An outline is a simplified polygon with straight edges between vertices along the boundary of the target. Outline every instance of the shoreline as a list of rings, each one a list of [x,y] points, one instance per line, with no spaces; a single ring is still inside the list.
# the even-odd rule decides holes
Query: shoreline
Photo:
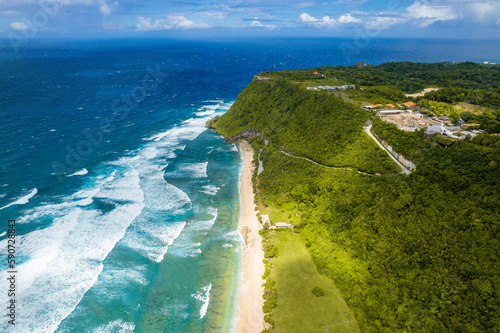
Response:
[[[259,333],[264,330],[263,295],[264,289],[262,285],[265,281],[261,279],[265,271],[263,262],[264,256],[262,249],[262,239],[259,233],[261,225],[257,218],[256,214],[252,181],[252,175],[254,167],[252,163],[253,157],[253,149],[247,141],[239,142],[243,159],[243,168],[240,177],[240,203],[241,207],[239,229],[242,236],[245,241],[241,267],[241,277],[238,292],[239,316],[236,328],[236,333]]]

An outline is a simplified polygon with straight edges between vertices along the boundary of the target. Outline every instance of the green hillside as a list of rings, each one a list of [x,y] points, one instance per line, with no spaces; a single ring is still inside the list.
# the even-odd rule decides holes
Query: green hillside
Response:
[[[340,98],[325,92],[313,92],[283,80],[262,80],[254,79],[250,85],[245,88],[229,111],[223,117],[214,119],[209,125],[214,127],[216,131],[228,137],[235,135],[243,130],[256,129],[275,147],[285,150],[292,154],[308,158],[327,166],[350,167],[369,173],[390,173],[399,171],[397,166],[363,131],[363,123],[369,119],[368,114],[358,106],[345,102]]]
[[[421,132],[409,133],[375,119],[372,130],[386,140],[400,152],[415,160],[418,168],[409,176],[394,173],[397,169],[372,145],[367,143],[365,151],[356,141],[366,142],[361,127],[369,117],[356,107],[331,94],[307,90],[294,82],[283,79],[281,73],[266,75],[281,78],[254,82],[241,93],[231,110],[211,124],[220,133],[230,137],[245,129],[256,128],[263,136],[249,140],[257,152],[260,148],[264,171],[253,179],[260,213],[269,214],[271,222],[288,222],[294,224],[294,232],[313,260],[319,273],[331,279],[352,312],[362,332],[500,332],[500,137],[484,134],[449,145],[429,141]],[[276,237],[275,232],[263,231],[264,236],[278,249],[275,257],[269,259],[272,277],[276,282],[268,286],[268,292],[279,300],[266,308],[268,322],[273,324],[269,331],[283,331],[289,324],[283,310],[294,306],[301,307],[303,296],[297,291],[294,297],[284,296],[277,289],[287,285],[277,281],[291,279],[280,264],[280,247],[292,251],[287,237]],[[350,165],[359,170],[383,173],[379,176],[362,174],[351,170],[326,168],[303,159],[294,158],[282,153],[282,149],[328,165]],[[322,319],[309,315],[304,319],[311,328]],[[492,86],[492,82],[482,82],[477,85]],[[411,75],[410,70],[403,72],[406,77]],[[294,71],[282,75],[295,76]],[[297,327],[296,332],[308,332]]]

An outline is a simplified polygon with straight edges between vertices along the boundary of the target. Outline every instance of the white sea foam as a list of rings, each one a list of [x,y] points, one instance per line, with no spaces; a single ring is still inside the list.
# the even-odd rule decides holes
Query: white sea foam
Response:
[[[0,236],[1,237],[3,237],[8,233],[5,231],[1,233]]]
[[[77,205],[80,206],[87,206],[93,203],[93,199],[91,198],[85,198],[87,199],[83,199],[76,202]]]
[[[51,226],[33,231],[26,235],[20,236],[20,240],[23,244],[23,253],[29,255],[30,259],[18,266],[19,271],[23,272],[22,278],[19,282],[19,288],[18,290],[21,294],[34,283],[35,279],[46,270],[48,265],[60,254],[65,238],[75,229],[78,224],[78,219],[82,213],[82,209],[75,209],[68,213],[68,215],[61,218],[56,218]]]
[[[231,248],[234,246],[230,243],[225,243],[224,245],[223,243],[223,248]]]
[[[28,259],[19,266],[25,272],[23,276],[22,291],[18,298],[23,305],[19,312],[20,331],[33,332],[54,331],[65,317],[74,310],[85,293],[95,284],[103,270],[103,261],[119,240],[135,248],[153,261],[161,262],[169,249],[183,233],[186,222],[167,223],[157,217],[158,211],[165,215],[180,212],[192,204],[186,193],[164,181],[161,167],[166,166],[165,158],[175,157],[174,149],[184,149],[187,140],[193,140],[205,130],[205,121],[209,118],[192,118],[183,124],[151,137],[143,150],[132,151],[129,156],[108,164],[120,166],[110,175],[84,179],[89,182],[94,181],[93,185],[65,198],[64,202],[41,206],[31,210],[29,215],[32,220],[44,216],[52,218],[53,224],[22,236],[23,253]],[[189,177],[207,177],[207,162],[181,166],[177,171],[185,169]],[[208,232],[217,218],[217,210],[212,208],[213,218],[206,221],[193,222],[200,235]],[[208,307],[211,287],[210,283],[199,296],[203,304],[200,310],[200,318],[205,317]],[[103,331],[117,331],[130,323],[115,321],[101,327]],[[142,284],[149,283],[141,272],[129,275],[130,279]],[[109,202],[110,211],[95,210],[92,202]],[[193,242],[192,254],[201,254],[201,242]],[[16,203],[23,204],[36,194],[36,188],[34,194],[19,199]],[[0,286],[3,291],[7,282],[2,280]],[[143,193],[141,186],[149,191]],[[148,213],[142,211],[146,205]],[[0,331],[5,327],[0,324]],[[206,190],[214,191],[215,187]]]
[[[220,106],[220,104],[215,104],[217,105],[205,105],[197,110],[201,112],[196,112],[196,115],[200,117],[203,116],[213,115]]]
[[[137,227],[138,231],[133,234],[128,235],[123,241],[128,247],[134,249],[150,260],[160,263],[170,247],[179,236],[183,230],[187,222],[179,222],[168,224],[148,224],[141,223],[143,220],[138,220]]]
[[[19,283],[19,302],[22,306],[19,310],[19,332],[53,332],[68,314],[72,312],[88,289],[94,285],[103,268],[102,262],[115,245],[124,235],[129,225],[142,212],[144,196],[139,186],[138,172],[133,169],[120,175],[116,180],[105,184],[95,196],[115,203],[115,208],[105,213],[97,210],[89,210],[70,205],[48,208],[41,213],[56,216],[61,213],[63,217],[55,218],[53,223],[49,226],[21,236],[23,255],[29,259],[18,266],[23,273]],[[0,286],[4,287],[3,279]]]
[[[133,333],[135,329],[135,324],[131,322],[125,322],[121,319],[119,319],[106,324],[102,325],[92,331],[95,333]]]
[[[176,126],[164,132],[159,133],[145,138],[142,140],[149,141],[153,141],[158,142],[165,143],[171,146],[181,143],[182,140],[187,140],[191,141],[195,139],[201,133],[206,130],[205,123],[210,118],[206,117],[202,117],[198,118],[191,118],[183,121],[181,125]]]
[[[29,202],[29,200],[35,196],[38,192],[37,188],[35,188],[31,190],[30,193],[22,197],[21,197],[15,201],[1,208],[0,209],[1,210],[14,205],[23,205]]]
[[[196,112],[195,114],[198,116],[205,116],[210,115],[216,112],[214,111],[216,110],[208,110],[206,111]]]
[[[152,250],[148,251],[148,257],[152,260],[158,262],[162,262],[164,255],[168,252],[168,247],[172,245],[177,238],[178,238],[185,226],[185,222],[179,222],[172,225],[164,226],[151,230],[154,232],[154,236],[160,241],[163,246]]]
[[[196,294],[192,294],[191,296],[196,299],[202,302],[204,302],[203,303],[200,309],[200,319],[204,318],[206,314],[208,307],[210,299],[210,293],[212,285],[210,284],[202,288],[202,291],[197,292]]]
[[[230,232],[229,232],[222,236],[222,237],[224,240],[240,242],[240,243],[244,243],[244,240],[239,230],[234,230]]]
[[[84,168],[72,174],[68,175],[68,177],[76,176],[80,176],[88,174],[88,170]]]
[[[145,149],[143,153],[146,158],[148,159],[152,159],[156,157],[158,152],[157,151],[156,147],[147,147],[149,148]]]
[[[215,186],[216,185],[204,185],[200,191],[200,192],[205,193],[211,195],[216,195],[216,194],[220,188]]]
[[[177,239],[174,250],[172,253],[173,255],[181,257],[195,257],[202,253],[201,247],[202,243],[198,241],[199,237],[207,234],[211,229],[217,218],[217,208],[212,207],[208,207],[206,212],[214,217],[208,220],[195,221],[191,221],[187,223],[183,231],[182,236]]]
[[[166,132],[161,133],[151,136],[152,137],[143,138],[144,141],[158,141],[162,139],[164,137],[168,135],[168,131]]]
[[[195,222],[193,225],[194,228],[201,232],[205,235],[210,231],[217,218],[218,214],[218,209],[213,207],[207,207],[207,213],[213,216],[213,218],[208,220]]]
[[[149,209],[160,211],[167,211],[173,214],[179,213],[191,206],[191,200],[187,194],[178,188],[168,183],[164,179],[164,172],[153,167],[151,168],[144,167],[140,169],[142,181],[148,190],[145,194],[145,201]]]
[[[188,119],[181,122],[184,124],[190,124],[190,123],[195,121],[195,119],[193,118]]]
[[[174,254],[180,257],[197,257],[200,253],[201,255],[202,251],[200,248],[201,244],[200,242],[196,243],[187,242],[185,239],[184,241],[177,246],[177,250]]]
[[[108,182],[113,181],[115,178],[116,170],[114,170],[111,174],[111,175],[106,178],[105,181]]]
[[[93,197],[108,183],[114,180],[116,170],[111,173],[111,175],[104,179],[105,175],[101,177],[96,177],[97,181],[93,186],[93,187],[80,190],[65,198],[63,202],[56,204],[49,204],[41,205],[25,211],[23,216],[16,220],[17,223],[28,223],[37,219],[47,216],[54,218],[66,214],[68,209],[79,206],[87,206],[93,203]]]

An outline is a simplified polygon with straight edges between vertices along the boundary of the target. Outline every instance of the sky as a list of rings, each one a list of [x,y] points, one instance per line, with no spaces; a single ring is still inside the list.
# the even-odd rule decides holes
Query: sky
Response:
[[[500,0],[338,0],[334,1],[234,0],[180,0],[176,1],[160,0],[0,0],[0,38],[26,38],[60,36],[67,37],[145,36],[166,37],[255,36],[264,38],[270,36],[392,37],[466,38],[471,39],[500,39]]]

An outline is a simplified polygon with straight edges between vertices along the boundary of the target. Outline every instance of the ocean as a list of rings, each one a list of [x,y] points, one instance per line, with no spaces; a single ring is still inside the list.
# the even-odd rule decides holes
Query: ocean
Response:
[[[425,62],[450,61],[499,62],[500,52],[497,41],[472,41],[409,39],[376,39],[364,41],[322,38],[254,39],[215,40],[116,39],[102,40],[32,40],[12,50],[7,41],[0,41],[0,259],[2,270],[0,292],[3,311],[0,327],[1,332],[223,332],[234,331],[238,315],[237,299],[243,243],[238,230],[239,210],[238,177],[243,163],[237,147],[204,127],[207,120],[228,110],[243,88],[250,83],[254,75],[266,70],[298,69],[326,65],[352,65],[357,61],[377,64],[389,61],[408,61]],[[10,325],[7,306],[14,297],[16,304],[16,326]],[[15,269],[15,297],[8,296],[10,272]],[[8,248],[8,236],[16,234],[14,247]],[[9,227],[9,220],[15,220],[15,227]],[[15,262],[10,268],[8,260],[14,258]]]

